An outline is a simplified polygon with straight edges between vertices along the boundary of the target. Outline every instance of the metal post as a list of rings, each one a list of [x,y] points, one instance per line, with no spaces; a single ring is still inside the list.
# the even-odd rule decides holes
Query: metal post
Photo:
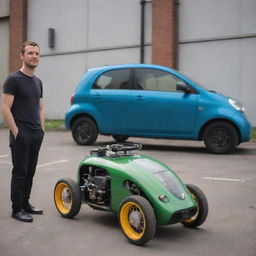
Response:
[[[145,6],[146,2],[145,0],[141,0],[140,2],[141,6],[141,28],[140,45],[140,63],[144,63],[144,55],[145,41],[144,43],[145,39]]]

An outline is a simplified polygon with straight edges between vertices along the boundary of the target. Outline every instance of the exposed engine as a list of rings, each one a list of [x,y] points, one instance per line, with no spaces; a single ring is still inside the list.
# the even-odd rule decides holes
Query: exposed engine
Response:
[[[127,179],[124,183],[124,186],[134,195],[143,195],[143,194],[140,188],[134,183],[128,180]]]
[[[110,202],[111,184],[111,180],[110,176],[106,170],[99,168],[91,167],[91,166],[85,170],[82,175],[83,186],[82,187],[85,192],[85,200],[88,200],[95,203],[102,205],[106,205]]]

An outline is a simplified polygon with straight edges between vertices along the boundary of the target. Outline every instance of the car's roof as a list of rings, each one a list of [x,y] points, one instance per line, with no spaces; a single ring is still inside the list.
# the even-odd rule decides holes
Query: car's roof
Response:
[[[91,68],[88,69],[89,72],[94,71],[104,71],[116,69],[131,68],[153,68],[167,70],[173,70],[173,69],[166,67],[158,65],[150,64],[139,64],[133,63],[135,64],[129,64],[111,65],[99,67]]]

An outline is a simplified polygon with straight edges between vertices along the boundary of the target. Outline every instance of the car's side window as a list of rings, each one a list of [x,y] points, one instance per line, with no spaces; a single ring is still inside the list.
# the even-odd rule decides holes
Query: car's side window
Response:
[[[95,82],[93,86],[93,89],[131,89],[130,79],[130,70],[128,69],[118,69],[120,70],[115,70],[109,71],[104,73],[100,76],[98,78]]]
[[[183,82],[184,84],[184,81],[183,81],[177,77],[167,72],[161,70],[147,69],[137,69],[136,72],[136,78],[137,90],[141,90],[160,91],[165,91],[176,92],[176,86],[178,82]]]

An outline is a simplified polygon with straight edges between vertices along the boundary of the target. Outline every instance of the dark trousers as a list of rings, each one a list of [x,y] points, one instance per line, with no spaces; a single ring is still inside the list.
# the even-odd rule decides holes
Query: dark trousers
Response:
[[[19,130],[16,140],[10,132],[10,145],[11,149],[13,166],[11,184],[11,195],[12,207],[14,213],[28,206],[31,191],[35,172],[37,164],[39,152],[44,135],[44,131],[39,131],[27,132]]]

